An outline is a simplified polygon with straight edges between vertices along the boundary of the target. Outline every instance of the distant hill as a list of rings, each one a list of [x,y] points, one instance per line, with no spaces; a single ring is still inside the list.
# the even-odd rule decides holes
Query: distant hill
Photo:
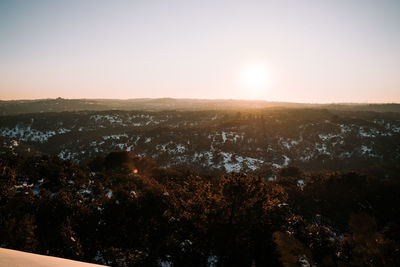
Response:
[[[400,112],[400,104],[359,104],[355,103],[347,104],[309,104],[301,103],[279,102],[248,100],[222,100],[192,99],[182,99],[166,98],[150,99],[146,98],[142,99],[130,99],[126,100],[108,99],[68,99],[59,98],[55,99],[23,100],[0,101],[0,115],[11,115],[31,113],[78,111],[132,110],[150,111],[171,110],[218,110],[241,109],[264,108],[274,108],[278,107],[291,108],[321,108],[341,110],[358,111],[395,112]]]

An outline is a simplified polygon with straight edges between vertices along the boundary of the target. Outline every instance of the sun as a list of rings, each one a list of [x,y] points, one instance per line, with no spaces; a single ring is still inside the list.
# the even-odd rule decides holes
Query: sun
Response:
[[[249,64],[244,67],[242,71],[242,81],[246,91],[253,93],[260,93],[265,90],[266,90],[269,84],[270,80],[268,68],[262,63],[252,63],[254,64]]]

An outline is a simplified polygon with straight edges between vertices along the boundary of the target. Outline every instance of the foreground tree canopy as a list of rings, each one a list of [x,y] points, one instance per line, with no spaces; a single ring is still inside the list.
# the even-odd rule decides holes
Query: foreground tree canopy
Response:
[[[306,266],[311,263],[320,266],[400,266],[400,192],[399,166],[374,166],[358,172],[334,173],[323,172],[309,173],[292,166],[281,170],[275,180],[269,179],[271,170],[257,176],[243,173],[220,174],[216,175],[196,173],[186,169],[162,168],[151,160],[138,157],[126,152],[114,152],[104,157],[98,157],[87,164],[78,164],[51,156],[30,154],[6,153],[0,154],[0,242],[3,247],[114,266],[252,266]]]

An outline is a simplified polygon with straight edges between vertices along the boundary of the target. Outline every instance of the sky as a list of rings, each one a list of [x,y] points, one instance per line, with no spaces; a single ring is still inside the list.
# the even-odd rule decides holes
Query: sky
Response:
[[[79,98],[111,98],[115,99],[173,97],[178,98],[227,99],[257,99],[261,100],[315,103],[359,102],[400,103],[400,1],[371,0],[259,1],[251,0],[237,1],[209,0],[195,1],[104,1],[100,0],[40,1],[0,0],[0,99]]]

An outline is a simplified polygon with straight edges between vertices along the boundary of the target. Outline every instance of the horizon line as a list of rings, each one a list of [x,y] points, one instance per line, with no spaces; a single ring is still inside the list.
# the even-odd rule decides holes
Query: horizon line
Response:
[[[21,101],[31,101],[54,100],[88,100],[97,101],[101,100],[120,101],[145,100],[157,100],[166,99],[175,100],[208,101],[234,101],[253,102],[276,103],[297,104],[320,105],[361,105],[365,104],[369,105],[400,104],[400,102],[306,102],[298,101],[300,102],[288,101],[282,101],[259,99],[248,99],[226,98],[191,98],[183,97],[185,98],[167,97],[150,97],[128,98],[76,98],[72,98],[58,97],[54,98],[48,97],[50,98],[34,98],[30,99],[22,98],[8,99],[4,99],[0,98],[0,101],[4,102]]]

